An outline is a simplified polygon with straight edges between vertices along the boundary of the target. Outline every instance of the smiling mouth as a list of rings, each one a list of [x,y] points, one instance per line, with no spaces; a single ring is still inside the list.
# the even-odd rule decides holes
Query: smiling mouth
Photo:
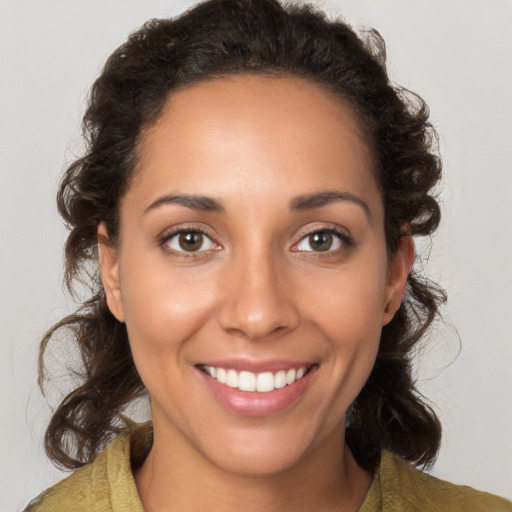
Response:
[[[223,368],[204,365],[199,365],[199,368],[206,374],[220,383],[232,388],[242,391],[250,392],[267,393],[291,385],[305,377],[315,365],[304,366],[296,369],[292,368],[287,370],[283,369],[276,372],[268,372],[255,373],[248,371]]]

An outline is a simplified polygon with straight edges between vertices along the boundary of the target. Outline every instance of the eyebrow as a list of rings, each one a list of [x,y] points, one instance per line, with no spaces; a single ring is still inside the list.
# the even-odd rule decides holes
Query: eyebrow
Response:
[[[324,191],[314,194],[298,196],[290,202],[290,209],[293,211],[299,211],[321,207],[337,201],[348,201],[356,204],[361,207],[369,219],[371,216],[368,204],[361,198],[349,192],[329,191]]]
[[[370,219],[370,210],[366,202],[357,196],[349,192],[329,191],[324,191],[316,193],[298,196],[292,199],[290,203],[290,211],[300,211],[322,207],[331,203],[341,201],[348,201],[359,205]],[[157,199],[153,202],[144,210],[144,214],[161,206],[167,204],[177,204],[192,209],[200,211],[221,213],[225,211],[224,207],[216,200],[207,196],[184,194],[168,194]]]
[[[208,212],[224,212],[224,207],[219,202],[212,198],[205,196],[184,194],[172,195],[173,194],[163,196],[157,199],[147,207],[143,212],[146,213],[159,207],[166,204],[177,204],[191,209]]]

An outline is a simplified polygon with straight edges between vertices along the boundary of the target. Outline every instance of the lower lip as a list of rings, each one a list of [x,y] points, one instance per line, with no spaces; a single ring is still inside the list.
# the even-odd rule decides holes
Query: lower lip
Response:
[[[291,384],[279,389],[268,392],[252,392],[242,391],[237,388],[232,388],[219,382],[205,373],[204,371],[197,369],[204,381],[210,391],[221,405],[229,411],[240,415],[256,417],[267,416],[281,411],[287,408],[297,401],[303,394],[310,381],[311,376],[317,368],[315,365],[305,376]]]

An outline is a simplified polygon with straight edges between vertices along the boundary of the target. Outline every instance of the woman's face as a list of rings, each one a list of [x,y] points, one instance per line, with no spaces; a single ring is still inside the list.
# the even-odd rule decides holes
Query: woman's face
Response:
[[[242,75],[203,82],[172,94],[160,119],[143,137],[136,175],[121,204],[120,242],[116,250],[106,248],[104,225],[99,230],[102,275],[111,311],[126,324],[135,364],[150,395],[156,442],[169,442],[178,452],[235,472],[257,474],[280,471],[319,453],[333,453],[344,443],[344,414],[363,386],[374,364],[382,325],[389,321],[400,304],[413,252],[408,238],[390,262],[385,248],[382,199],[372,172],[372,156],[352,109],[321,87],[303,79]]]

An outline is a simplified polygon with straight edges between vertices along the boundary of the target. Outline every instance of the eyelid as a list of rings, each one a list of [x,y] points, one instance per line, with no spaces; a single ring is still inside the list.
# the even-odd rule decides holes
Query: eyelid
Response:
[[[159,246],[166,251],[185,257],[192,257],[199,254],[222,249],[222,245],[218,243],[208,230],[200,226],[192,224],[185,224],[172,227],[165,230],[157,237]],[[331,255],[350,248],[354,245],[354,241],[348,231],[336,225],[330,224],[319,225],[303,228],[297,236],[298,240],[294,242],[291,248],[293,252],[314,252],[318,257]],[[201,249],[197,251],[188,251],[177,249],[170,247],[169,242],[174,237],[186,232],[194,232],[199,233],[210,241],[214,246],[213,248]],[[318,251],[297,249],[297,246],[308,237],[316,233],[326,232],[331,234],[340,241],[341,247],[324,251]]]
[[[292,245],[292,249],[296,252],[315,252],[318,256],[332,254],[352,247],[354,243],[350,235],[343,229],[337,226],[333,226],[332,224],[327,224],[329,225],[317,226],[303,229],[298,236],[298,240]],[[334,249],[330,249],[326,251],[311,251],[296,249],[298,245],[311,235],[322,232],[331,234],[341,242],[341,247]]]
[[[180,225],[163,231],[163,232],[158,238],[158,245],[168,252],[182,256],[189,257],[214,250],[219,250],[222,248],[220,244],[216,242],[214,238],[202,227],[195,225]],[[171,247],[169,243],[172,239],[184,233],[192,233],[190,232],[199,233],[210,241],[215,247],[206,249],[202,249],[195,251],[190,251],[190,252]]]

